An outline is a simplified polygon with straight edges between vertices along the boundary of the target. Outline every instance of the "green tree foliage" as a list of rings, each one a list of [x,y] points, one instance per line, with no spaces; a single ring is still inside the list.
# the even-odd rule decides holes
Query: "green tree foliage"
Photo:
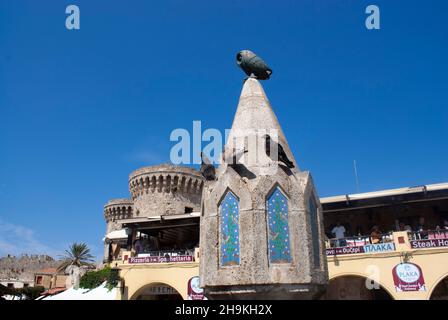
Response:
[[[16,289],[12,288],[10,288],[1,284],[0,285],[0,297],[4,295],[18,295],[18,293]]]
[[[121,279],[119,275],[119,269],[111,269],[109,276],[107,280],[107,288],[110,290],[118,286],[118,285],[121,280]]]
[[[0,297],[4,295],[12,295],[20,297],[22,297],[22,299],[30,300],[34,300],[39,297],[41,293],[45,291],[45,288],[40,286],[33,287],[13,288],[9,288],[5,286],[1,285],[0,286]]]
[[[119,273],[119,269],[111,269],[110,267],[106,267],[102,269],[97,271],[92,271],[88,272],[81,277],[80,282],[80,288],[91,289],[96,288],[106,281],[107,282],[106,287],[110,290],[114,288],[118,285],[120,280]]]
[[[35,287],[26,287],[18,289],[15,290],[17,290],[19,294],[25,295],[27,300],[34,300],[40,296],[43,291],[44,293],[45,289],[45,288],[41,286],[37,286]]]
[[[94,257],[90,254],[90,250],[85,243],[74,243],[70,245],[69,250],[66,250],[62,262],[58,268],[58,272],[59,271],[65,270],[68,266],[72,265],[80,267],[83,266],[92,266],[93,258]]]

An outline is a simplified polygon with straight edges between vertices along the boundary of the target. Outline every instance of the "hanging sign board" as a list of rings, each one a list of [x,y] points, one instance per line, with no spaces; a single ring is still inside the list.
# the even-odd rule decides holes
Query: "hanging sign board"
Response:
[[[426,289],[423,274],[421,269],[418,265],[411,263],[400,263],[393,268],[392,272],[394,283],[395,288],[397,292],[414,291],[426,291]]]
[[[198,275],[194,277],[190,278],[188,282],[188,300],[207,300],[204,296],[204,291],[199,285],[200,283]]]

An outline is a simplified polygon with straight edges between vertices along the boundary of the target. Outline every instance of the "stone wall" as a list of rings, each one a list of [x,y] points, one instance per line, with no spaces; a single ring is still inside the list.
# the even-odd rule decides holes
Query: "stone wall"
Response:
[[[119,220],[125,219],[133,217],[133,209],[134,205],[132,200],[126,199],[113,199],[108,202],[104,207],[104,217],[107,224],[106,233],[116,230],[121,229],[121,225],[119,222]]]
[[[139,169],[130,174],[129,187],[134,204],[134,216],[138,216],[145,217],[185,213],[187,209],[196,212],[200,211],[200,206],[203,183],[203,177],[195,170],[191,168],[169,165],[163,165],[146,167]]]
[[[41,269],[48,268],[53,268],[58,267],[60,262],[55,260],[51,257],[46,255],[23,255],[18,257],[12,256],[8,256],[0,258],[0,279],[17,279],[29,281],[34,281],[34,273]]]

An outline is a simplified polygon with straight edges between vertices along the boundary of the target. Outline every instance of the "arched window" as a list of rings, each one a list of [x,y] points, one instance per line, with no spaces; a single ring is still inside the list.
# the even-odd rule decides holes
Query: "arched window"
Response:
[[[270,263],[287,263],[291,262],[288,214],[288,200],[277,186],[267,200],[268,230],[268,235],[269,259]]]
[[[238,265],[240,262],[239,230],[239,201],[235,195],[229,190],[220,204],[220,254],[220,262],[221,266],[227,266]]]
[[[314,266],[316,267],[320,267],[320,249],[321,251],[320,244],[319,234],[318,217],[318,212],[317,205],[313,194],[310,198],[309,201],[309,211],[310,217],[311,233],[313,248],[313,254]]]

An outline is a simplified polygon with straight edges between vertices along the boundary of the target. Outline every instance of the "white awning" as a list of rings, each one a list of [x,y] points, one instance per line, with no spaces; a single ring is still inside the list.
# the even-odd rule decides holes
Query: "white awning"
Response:
[[[135,218],[123,219],[119,221],[122,224],[130,224],[135,223],[148,222],[166,220],[173,220],[191,218],[199,218],[200,216],[200,212],[191,212],[193,213],[179,214],[174,214],[162,215],[147,217],[141,217]]]
[[[128,236],[125,229],[121,229],[119,230],[115,230],[107,234],[106,235],[103,239],[104,242],[106,239],[113,240],[127,239],[128,237]],[[140,236],[140,232],[137,232],[137,236]]]
[[[320,198],[320,202],[323,204],[327,203],[348,201],[353,200],[358,200],[374,198],[382,197],[387,196],[393,196],[428,191],[432,191],[443,190],[448,189],[448,183],[441,183],[435,184],[422,186],[393,189],[377,191],[364,193],[343,195],[330,197],[326,197]]]

